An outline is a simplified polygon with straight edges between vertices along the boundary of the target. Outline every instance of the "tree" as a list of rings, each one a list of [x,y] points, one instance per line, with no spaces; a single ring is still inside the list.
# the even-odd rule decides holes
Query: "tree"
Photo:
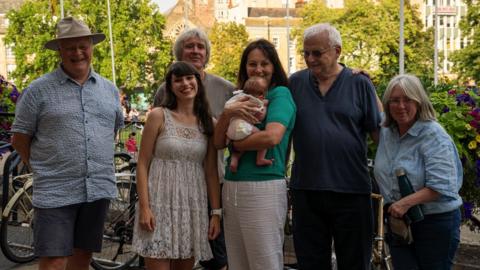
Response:
[[[451,59],[454,64],[453,68],[461,79],[473,79],[478,82],[480,81],[480,2],[472,0],[465,0],[465,4],[467,5],[467,13],[460,23],[460,27],[462,31],[462,35],[466,35],[469,39],[468,45],[465,47],[453,53]]]
[[[383,85],[395,75],[398,74],[399,38],[399,3],[395,0],[370,1],[360,0],[346,0],[344,9],[330,9],[321,1],[315,0],[304,6],[301,14],[305,19],[300,26],[294,33],[300,45],[303,40],[303,30],[311,25],[322,22],[329,22],[339,30],[343,38],[341,61],[349,66],[366,70],[371,74],[376,85]],[[433,54],[433,36],[431,31],[424,31],[418,11],[406,1],[405,8],[405,25],[404,29],[405,43],[405,70],[420,76],[426,74],[434,74],[431,70]]]
[[[211,54],[209,70],[213,73],[226,79],[234,83],[236,82],[242,53],[248,42],[248,34],[244,25],[240,25],[232,22],[227,23],[215,23],[209,35],[209,38],[211,42],[211,50],[213,53]]]
[[[171,42],[163,38],[162,33],[165,23],[165,19],[156,6],[147,0],[132,0],[128,1],[116,0],[111,0],[112,35],[113,35],[115,58],[116,84],[130,94],[133,90],[142,89],[149,93],[153,92],[163,79],[166,69],[172,58],[170,51]],[[60,63],[57,53],[43,48],[44,43],[55,36],[55,26],[59,19],[60,11],[52,0],[37,0],[35,1],[27,1],[17,10],[13,10],[8,13],[9,25],[5,39],[5,43],[13,48],[17,67],[12,75],[17,85],[22,89],[28,85],[32,80],[54,69]],[[107,40],[95,46],[92,65],[98,73],[112,80],[112,74],[107,11],[107,5],[95,0],[84,0],[80,1],[65,1],[65,16],[74,16],[80,18],[86,22],[93,32],[102,32],[106,34]]]

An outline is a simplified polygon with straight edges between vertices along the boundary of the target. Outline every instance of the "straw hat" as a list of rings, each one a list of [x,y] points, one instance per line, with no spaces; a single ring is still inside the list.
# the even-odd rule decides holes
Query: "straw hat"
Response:
[[[58,22],[57,26],[57,30],[56,32],[57,38],[49,41],[45,43],[44,48],[57,51],[59,50],[58,43],[59,40],[64,39],[82,37],[91,37],[94,45],[102,41],[107,37],[102,33],[96,33],[92,34],[88,26],[83,22],[72,17],[65,17]]]

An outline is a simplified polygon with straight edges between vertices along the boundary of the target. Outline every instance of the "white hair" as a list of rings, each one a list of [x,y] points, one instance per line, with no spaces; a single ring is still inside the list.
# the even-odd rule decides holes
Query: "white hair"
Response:
[[[341,36],[338,30],[334,27],[328,23],[320,23],[309,27],[308,28],[304,30],[304,34],[303,39],[304,41],[310,38],[323,32],[327,32],[329,40],[329,45],[331,46],[335,46],[342,47],[342,41]]]
[[[395,121],[391,115],[389,104],[391,95],[395,87],[400,88],[406,96],[410,99],[415,101],[417,105],[417,113],[416,118],[422,121],[436,120],[435,111],[431,102],[419,78],[414,75],[410,74],[401,74],[403,75],[398,75],[391,79],[387,87],[383,97],[383,104],[385,111],[385,119],[383,125],[387,127],[396,125]]]
[[[177,38],[174,44],[173,48],[173,52],[175,57],[177,61],[183,61],[182,57],[184,48],[183,48],[185,41],[193,37],[196,37],[203,41],[205,46],[206,52],[205,67],[209,61],[210,55],[211,45],[207,35],[205,32],[198,28],[190,28],[181,33]]]

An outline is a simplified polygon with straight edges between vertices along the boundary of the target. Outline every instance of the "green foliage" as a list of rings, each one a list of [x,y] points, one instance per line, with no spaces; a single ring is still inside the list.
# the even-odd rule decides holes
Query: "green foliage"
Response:
[[[165,23],[165,19],[156,6],[148,0],[131,0],[127,1],[111,0],[111,13],[115,58],[116,84],[129,94],[137,89],[142,89],[150,95],[163,79],[168,65],[172,59],[170,52],[171,43],[163,38],[162,33]],[[56,52],[43,49],[44,43],[55,36],[55,26],[60,16],[60,10],[51,7],[51,0],[37,0],[35,1],[27,1],[17,10],[10,11],[7,16],[10,22],[5,39],[6,44],[13,47],[17,67],[12,76],[20,88],[24,88],[34,79],[54,69],[60,63]],[[74,16],[83,20],[89,25],[93,32],[103,32],[107,35],[107,40],[95,46],[94,55],[92,65],[97,72],[111,80],[112,74],[107,11],[106,2],[100,2],[93,0],[84,0],[80,1],[65,1],[65,16]]]
[[[467,35],[469,39],[469,44],[462,49],[456,51],[451,55],[451,59],[454,64],[453,69],[459,76],[462,79],[468,80],[472,79],[476,81],[480,81],[480,2],[472,0],[464,0],[467,7],[467,14],[462,19],[460,26],[463,35]]]
[[[376,85],[385,85],[394,76],[398,74],[399,40],[399,2],[395,0],[382,0],[377,2],[361,0],[346,0],[344,9],[328,9],[321,0],[314,0],[305,5],[300,14],[306,18],[299,27],[293,33],[300,45],[303,41],[303,30],[311,25],[322,22],[329,22],[339,30],[343,38],[341,61],[349,66],[366,70],[371,74]],[[404,10],[405,18],[404,30],[405,44],[404,48],[405,56],[405,71],[419,75],[432,74],[433,43],[433,34],[432,30],[424,31],[418,10],[406,1]]]
[[[441,85],[439,86],[430,88],[430,98],[438,116],[438,120],[452,138],[455,143],[462,161],[464,172],[464,182],[460,193],[465,201],[471,204],[480,206],[480,107],[478,107],[480,100],[478,93],[478,89],[467,89],[450,85]]]
[[[237,79],[237,74],[239,67],[242,53],[248,42],[248,34],[244,25],[240,25],[232,22],[227,23],[215,23],[209,35],[209,38],[211,42],[211,51],[214,52],[211,56],[209,69],[212,73],[222,77],[231,82],[235,83]]]

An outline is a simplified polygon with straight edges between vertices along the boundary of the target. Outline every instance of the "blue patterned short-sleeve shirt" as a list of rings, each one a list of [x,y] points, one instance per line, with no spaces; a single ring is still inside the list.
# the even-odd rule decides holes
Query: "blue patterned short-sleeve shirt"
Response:
[[[116,190],[113,161],[114,151],[114,140],[116,132],[123,124],[123,117],[118,90],[112,83],[91,70],[89,77],[84,84],[80,85],[72,79],[59,67],[53,72],[45,75],[34,81],[24,90],[16,108],[16,117],[11,131],[32,136],[30,152],[30,163],[34,172],[33,193],[33,206],[41,208],[50,208],[98,200],[104,198],[115,198]]]

